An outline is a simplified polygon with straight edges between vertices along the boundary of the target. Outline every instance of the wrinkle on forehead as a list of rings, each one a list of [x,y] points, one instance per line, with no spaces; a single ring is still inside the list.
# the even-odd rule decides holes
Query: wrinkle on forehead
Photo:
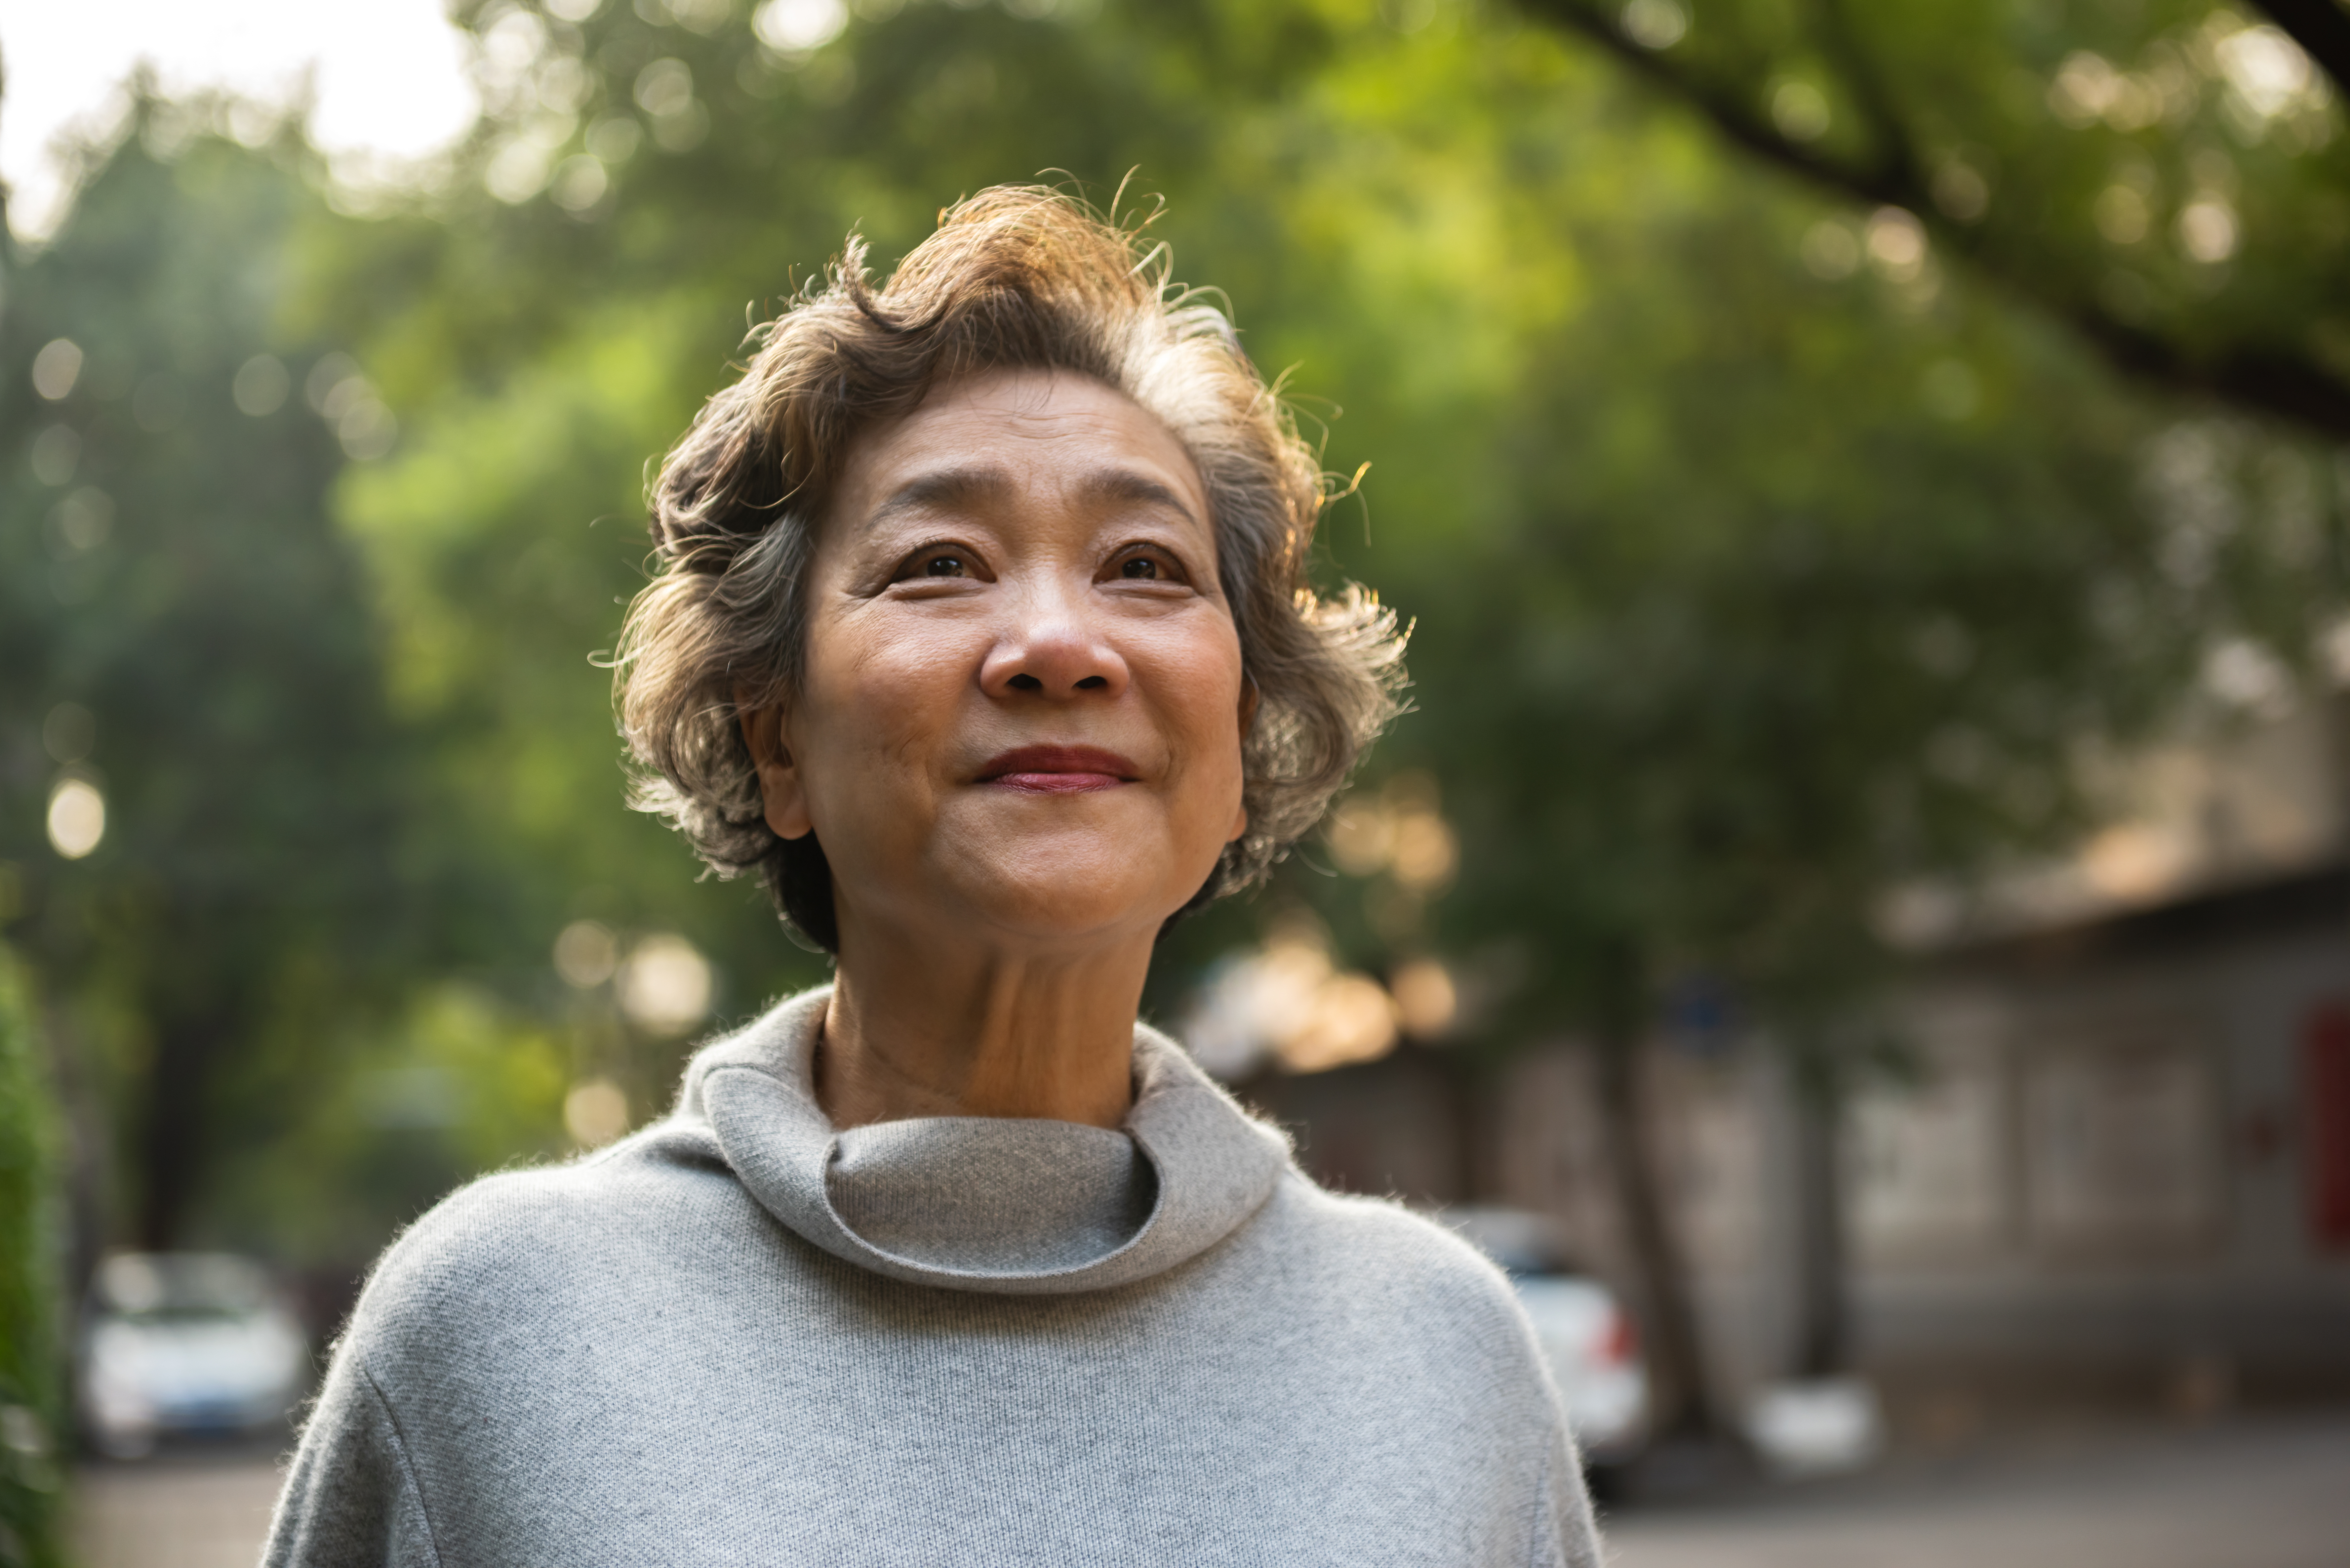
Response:
[[[1193,526],[1205,529],[1204,490],[1191,453],[1162,421],[1116,388],[1089,376],[1060,369],[994,370],[944,384],[903,420],[864,434],[850,460],[851,490],[871,493],[889,462],[887,452],[912,436],[915,451],[902,454],[917,465],[932,456],[943,465],[910,475],[864,512],[858,525],[867,529],[907,514],[975,511],[1003,504],[1020,489],[1020,474],[993,454],[982,455],[993,439],[1050,443],[1092,439],[1105,446],[1097,464],[1076,479],[1072,498],[1093,504],[1121,503],[1165,507]],[[969,427],[992,423],[993,431],[974,431]],[[1052,406],[1066,392],[1071,401]]]

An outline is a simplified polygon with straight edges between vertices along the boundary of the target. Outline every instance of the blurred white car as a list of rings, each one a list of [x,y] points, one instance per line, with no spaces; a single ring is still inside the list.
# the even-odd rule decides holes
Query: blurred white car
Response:
[[[148,1453],[161,1437],[182,1434],[255,1434],[283,1428],[306,1386],[310,1363],[306,1335],[259,1266],[241,1257],[211,1253],[122,1253],[106,1259],[94,1282],[80,1355],[80,1404],[87,1432],[103,1453],[128,1458]]]
[[[1516,1210],[1465,1207],[1443,1210],[1436,1217],[1484,1251],[1507,1272],[1532,1324],[1562,1397],[1568,1421],[1587,1466],[1619,1466],[1636,1457],[1647,1438],[1648,1389],[1635,1322],[1607,1285],[1573,1267],[1555,1242],[1552,1224],[1542,1216]]]

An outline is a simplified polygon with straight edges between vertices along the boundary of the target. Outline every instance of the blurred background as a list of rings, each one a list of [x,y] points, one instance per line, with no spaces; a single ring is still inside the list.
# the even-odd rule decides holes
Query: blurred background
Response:
[[[1322,1180],[1439,1210],[1513,1270],[1580,1413],[1627,1563],[2341,1563],[2350,1440],[2350,13],[2334,0],[454,0],[5,3],[0,36],[0,1559],[130,1563],[250,1560],[295,1400],[384,1241],[470,1176],[599,1145],[662,1113],[694,1041],[823,976],[746,885],[702,880],[681,843],[625,806],[604,654],[645,571],[648,468],[853,226],[886,267],[962,192],[1041,177],[1149,222],[1181,280],[1227,290],[1251,356],[1284,381],[1338,481],[1317,571],[1369,583],[1414,623],[1412,711],[1271,886],[1186,924],[1165,943],[1146,1010],[1297,1139]]]

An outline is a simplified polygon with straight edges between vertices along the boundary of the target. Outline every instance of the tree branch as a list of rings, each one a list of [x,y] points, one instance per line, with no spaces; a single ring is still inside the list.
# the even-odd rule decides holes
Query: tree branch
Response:
[[[2091,342],[2117,369],[2136,379],[2220,400],[2307,427],[2336,440],[2350,440],[2350,383],[2303,358],[2258,348],[2235,348],[2199,357],[2169,338],[2116,317],[2085,291],[2050,286],[2051,270],[1987,228],[1956,225],[1936,209],[1923,160],[1901,126],[1872,111],[1873,128],[1887,143],[1867,167],[1848,165],[1783,135],[1744,96],[1682,69],[1624,35],[1615,19],[1583,0],[1519,0],[1528,12],[1592,41],[1708,119],[1733,145],[1842,197],[1907,209],[1927,226],[1941,247],[1964,258],[1979,271],[2059,317]],[[2304,5],[2345,16],[2331,0],[2276,0],[2275,10]],[[1865,102],[1882,101],[1864,89]],[[2339,25],[2350,36],[2350,19]]]
[[[1918,167],[1918,151],[1894,101],[1855,33],[1847,8],[1842,0],[1816,0],[1825,25],[1821,31],[1823,48],[1844,72],[1844,86],[1851,95],[1875,144],[1886,183],[1906,180],[1914,185],[1927,177]]]
[[[1730,141],[1802,177],[1882,204],[1898,202],[1908,189],[1894,168],[1863,171],[1846,168],[1780,134],[1761,114],[1738,100],[1700,85],[1670,66],[1660,55],[1640,46],[1623,34],[1613,21],[1592,11],[1578,0],[1521,0],[1526,10],[1601,46],[1638,74],[1700,110]]]
[[[2287,34],[2331,77],[2337,96],[2350,96],[2350,12],[2334,0],[2252,0],[2254,4]]]

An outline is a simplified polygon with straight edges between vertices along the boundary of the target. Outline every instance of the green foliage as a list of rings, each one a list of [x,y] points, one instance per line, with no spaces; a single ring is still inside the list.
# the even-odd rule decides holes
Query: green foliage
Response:
[[[156,1244],[174,1239],[200,1189],[207,1146],[237,1129],[236,1072],[253,1043],[305,995],[332,1022],[432,950],[414,891],[442,872],[403,831],[405,749],[386,711],[375,631],[359,597],[355,555],[326,520],[324,493],[346,457],[302,391],[320,348],[271,336],[289,233],[315,200],[294,173],[222,140],[200,140],[167,162],[134,139],[99,172],[55,242],[12,269],[0,342],[13,369],[57,338],[78,346],[83,369],[59,400],[45,400],[18,368],[0,389],[0,493],[13,524],[0,538],[0,654],[14,673],[0,700],[8,742],[0,857],[22,868],[20,944],[67,1001],[109,996],[136,1012],[143,1060],[122,1118],[138,1199],[130,1226]],[[105,836],[85,857],[63,859],[43,841],[47,796],[69,778],[102,791]],[[291,395],[245,412],[231,394],[241,370],[271,349],[290,364]]]
[[[402,451],[385,462],[348,471],[336,498],[347,532],[372,560],[395,710],[426,736],[439,831],[472,848],[474,875],[497,886],[496,924],[467,934],[469,955],[514,975],[545,976],[553,937],[572,918],[683,931],[734,977],[725,1005],[743,1011],[821,972],[806,955],[778,940],[760,894],[747,885],[697,884],[678,843],[656,822],[624,810],[608,669],[597,660],[616,643],[621,605],[643,584],[647,545],[639,498],[646,461],[687,421],[704,389],[681,370],[681,349],[712,314],[672,296],[612,303],[543,360],[522,359],[495,389],[452,391],[415,412]]]
[[[1648,0],[1625,8],[1591,0],[1521,0],[1523,9],[1599,42],[1751,151],[1835,192],[1916,213],[1943,245],[2089,337],[2128,371],[2294,421],[2338,440],[2350,432],[2350,140],[2344,139],[2339,98],[2350,85],[2350,22],[2333,3],[2219,7],[2199,0],[2033,0],[1857,7],[1841,0]]]
[[[66,1437],[66,1345],[63,1331],[61,1132],[19,967],[5,948],[0,948],[0,1561],[31,1568],[62,1562],[62,1493],[56,1457]]]
[[[1866,923],[1874,899],[1897,878],[1977,873],[1991,857],[2055,846],[2091,816],[2074,762],[2089,741],[2128,742],[2169,714],[2217,628],[2253,630],[2276,648],[2307,649],[2343,584],[2250,527],[2202,574],[2180,570],[2174,517],[2147,474],[2158,453],[2204,439],[2166,410],[2118,394],[2064,342],[1951,278],[1818,280],[1797,259],[1807,218],[1802,204],[1719,194],[1698,213],[1624,222],[1584,240],[1595,293],[1613,302],[1546,335],[1502,438],[1517,490],[1511,521],[1480,534],[1424,607],[1416,670],[1449,680],[1443,701],[1429,695],[1405,746],[1434,760],[1510,747],[1510,763],[1447,779],[1471,845],[1451,918],[1489,939],[1540,929],[1553,951],[1599,963],[1601,973],[1557,964],[1543,1004],[1621,1016],[1682,970],[1728,977],[1767,1012],[1814,1011],[1864,981],[1885,954]],[[2272,458],[2324,480],[2318,454],[2283,446]]]
[[[396,1231],[452,1188],[483,1172],[567,1151],[561,1110],[574,1064],[561,1020],[533,1017],[476,985],[421,984],[402,1010],[364,1032],[346,1029],[323,1064],[316,1040],[306,1054],[278,1054],[270,1064],[272,1082],[303,1108],[271,1136],[224,1155],[217,1180],[220,1234],[227,1241],[292,1261],[354,1264],[353,1239],[372,1243]]]

